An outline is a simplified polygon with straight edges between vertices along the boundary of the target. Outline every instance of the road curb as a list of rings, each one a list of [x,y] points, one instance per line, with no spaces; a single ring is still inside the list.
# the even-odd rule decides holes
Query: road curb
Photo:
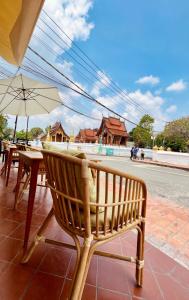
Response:
[[[180,165],[165,164],[161,163],[157,161],[157,162],[155,161],[151,162],[153,161],[141,160],[132,160],[137,163],[147,164],[160,166],[165,167],[184,170],[187,171],[189,171],[189,167],[179,166]]]

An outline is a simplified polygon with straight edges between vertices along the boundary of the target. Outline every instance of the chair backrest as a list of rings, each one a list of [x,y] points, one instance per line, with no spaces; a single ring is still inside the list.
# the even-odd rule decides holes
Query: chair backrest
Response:
[[[17,150],[24,151],[26,151],[26,145],[24,144],[16,144]]]
[[[10,142],[8,141],[3,140],[2,142],[3,150],[7,150],[10,144]]]
[[[34,147],[32,146],[26,145],[26,151],[32,151],[36,152],[36,151],[40,152],[41,150],[42,149],[38,147]]]
[[[146,199],[147,195],[145,183],[140,179],[114,169],[106,167],[100,164],[83,159],[76,158],[68,155],[53,152],[46,150],[42,150],[48,176],[48,182],[52,193],[55,216],[59,224],[65,229],[73,233],[76,233],[81,236],[93,234],[94,239],[105,239],[109,236],[117,233],[139,223],[145,217],[146,211]],[[95,170],[96,174],[96,198],[94,202],[90,202],[89,169]],[[94,207],[97,209],[94,214]]]

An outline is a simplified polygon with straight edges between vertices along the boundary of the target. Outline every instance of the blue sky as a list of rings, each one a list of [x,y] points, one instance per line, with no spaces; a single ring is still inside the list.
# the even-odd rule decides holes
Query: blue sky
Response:
[[[110,80],[114,81],[129,97],[140,105],[156,119],[155,130],[161,130],[165,124],[162,120],[170,121],[176,118],[188,115],[189,105],[189,77],[188,73],[189,67],[189,2],[185,0],[160,0],[156,1],[150,0],[53,0],[46,0],[45,9],[48,13],[66,32],[77,44],[103,71],[98,81],[89,75],[90,83],[83,79],[80,75],[81,71],[86,75],[83,69],[78,68],[75,62],[70,59],[69,54],[73,54],[73,43],[63,49],[57,49],[57,45],[49,40],[48,44],[56,51],[57,55],[53,55],[43,48],[34,36],[38,33],[42,39],[47,40],[37,27],[31,41],[31,45],[36,49],[49,61],[65,72],[71,79],[75,81],[102,103],[129,119],[138,122],[143,113],[134,106],[120,99],[121,94],[114,95],[109,89]],[[69,134],[74,130],[75,134],[80,128],[89,127],[98,127],[100,122],[82,117],[65,109],[58,109],[49,116],[31,117],[30,127],[37,126],[44,127],[60,119]],[[100,118],[104,115],[111,114],[101,110],[97,107],[83,99],[65,90],[60,90],[63,101],[89,115]],[[38,24],[47,32],[56,38],[39,19]],[[25,124],[23,118],[19,124],[19,129],[24,128]],[[12,126],[14,118],[10,118],[10,125]],[[132,126],[128,123],[125,123],[129,130]],[[106,87],[104,87],[103,77],[105,77]],[[45,18],[42,12],[41,18]],[[96,76],[100,75],[97,71]],[[27,52],[30,57],[34,58]]]
[[[108,73],[113,73],[121,85],[129,84],[131,88],[135,88],[134,81],[145,74],[152,74],[160,77],[165,85],[168,84],[178,78],[184,78],[188,79],[189,56],[188,51],[189,42],[188,38],[189,28],[189,3],[185,0],[178,1],[162,0],[155,1],[145,0],[119,0],[115,1],[107,0],[100,1],[96,0],[90,14],[90,19],[96,24],[90,35],[90,41],[87,43],[82,43],[82,47],[104,67]]]
[[[189,97],[188,88],[181,90],[166,91],[166,88],[173,83],[182,79],[186,84],[189,80],[189,15],[189,2],[185,0],[178,1],[162,0],[155,1],[149,0],[119,0],[115,1],[107,0],[96,0],[90,14],[90,19],[94,22],[95,26],[91,33],[88,43],[80,42],[81,47],[105,70],[111,75],[113,79],[119,83],[121,87],[132,91],[139,88],[143,91],[149,90],[154,92],[159,89],[162,89],[161,94],[165,100],[163,107],[164,110],[171,105],[177,105],[177,111],[169,118],[179,117],[187,114],[189,106]],[[160,78],[159,84],[153,86],[136,84],[137,79],[151,75]]]

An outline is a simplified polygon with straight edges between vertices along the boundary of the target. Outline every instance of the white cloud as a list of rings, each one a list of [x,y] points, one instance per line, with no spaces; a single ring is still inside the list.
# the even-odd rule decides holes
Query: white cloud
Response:
[[[136,83],[141,84],[146,84],[155,85],[159,83],[160,81],[159,77],[156,77],[152,75],[148,75],[150,76],[146,76],[139,78],[136,82]]]
[[[157,108],[159,109],[164,102],[164,100],[162,97],[155,95],[150,91],[143,93],[139,90],[136,90],[136,91],[129,93],[130,98],[131,98],[134,100],[143,107],[144,107],[145,110],[154,110],[153,113],[155,113],[155,107],[157,110]]]
[[[88,15],[88,11],[92,8],[93,2],[92,0],[58,0],[54,1],[50,0],[46,0],[44,5],[44,9],[51,15],[49,16],[54,16],[54,18],[58,24],[71,38],[72,39],[80,39],[85,40],[89,37],[91,29],[94,27],[94,23],[87,23],[86,19]]]
[[[100,103],[106,106],[111,109],[116,109],[116,107],[118,107],[123,100],[123,98],[121,101],[121,94],[116,94],[115,96],[107,95],[103,96],[99,96],[97,99]]]
[[[97,80],[94,84],[92,88],[91,93],[94,97],[98,97],[100,94],[101,90],[105,89],[105,88],[109,87],[109,86],[111,82],[110,76],[109,78],[105,73],[104,73],[100,71],[97,72],[97,78],[98,76],[99,80]]]
[[[118,94],[115,96],[106,95],[97,97],[98,101],[119,113],[124,117],[136,123],[137,124],[140,119],[145,113],[149,113],[151,115],[156,119],[154,129],[158,130],[163,128],[164,124],[162,120],[168,120],[167,112],[163,112],[162,107],[165,101],[163,98],[158,95],[153,94],[150,90],[144,93],[140,90],[136,90],[129,93],[125,90],[123,92]],[[112,114],[106,110],[103,110],[103,116],[107,116]],[[134,126],[127,122],[126,123],[128,130],[129,130]],[[136,106],[131,103],[131,99],[135,101],[137,104]],[[126,92],[128,96],[126,101],[125,96]],[[141,109],[143,106],[144,110]],[[101,117],[100,115],[99,113],[99,117]]]
[[[182,91],[186,89],[187,87],[187,83],[185,82],[181,79],[173,83],[166,88],[166,91]]]
[[[167,113],[173,113],[177,111],[177,106],[176,105],[173,105],[169,106],[166,110]]]
[[[135,90],[137,91],[131,92],[128,94],[130,98],[134,100],[140,107],[138,105],[138,110],[137,107],[130,104],[126,105],[123,109],[123,113],[124,117],[128,118],[128,119],[137,123],[143,115],[147,113],[154,117],[155,120],[154,127],[155,130],[162,130],[162,129],[165,124],[162,120],[167,120],[167,116],[165,112],[163,112],[162,107],[165,101],[162,97],[155,95],[152,92],[148,91],[144,93],[139,90]],[[133,126],[128,123],[128,127],[130,130]],[[144,111],[140,109],[143,107]]]
[[[81,40],[85,41],[89,38],[91,31],[94,27],[94,23],[88,22],[88,14],[89,10],[92,6],[94,0],[46,0],[44,4],[44,11],[57,23],[58,27],[52,22],[42,10],[40,17],[38,21],[31,39],[30,46],[42,55],[46,59],[52,64],[57,64],[57,58],[72,47],[72,41]],[[39,59],[28,50],[27,54],[37,63],[41,63],[40,59]],[[66,34],[66,35],[60,30],[62,29]]]
[[[72,112],[71,115],[69,110],[65,108],[62,108],[61,110],[61,114],[59,114],[59,120],[64,122],[62,122],[62,123],[65,129],[68,134],[74,130],[74,134],[76,135],[79,131],[80,129],[89,128],[98,128],[100,125],[100,121],[99,121],[84,117],[78,114]],[[93,112],[92,110],[91,115],[93,117],[99,117],[99,114],[96,112],[95,111]],[[96,113],[96,115],[94,114]]]

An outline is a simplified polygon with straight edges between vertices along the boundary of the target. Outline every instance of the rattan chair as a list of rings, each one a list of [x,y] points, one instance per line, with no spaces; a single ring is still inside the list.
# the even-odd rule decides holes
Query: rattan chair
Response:
[[[19,161],[19,156],[16,150],[17,149],[16,146],[7,141],[3,141],[4,155],[4,164],[1,170],[1,175],[5,174],[6,176],[6,186],[8,185],[10,173],[12,163],[14,167],[15,165],[15,163]]]
[[[7,170],[8,154],[8,148],[9,144],[8,141],[1,141],[2,152],[3,156],[2,158],[3,166],[1,169],[0,175],[4,175],[2,174],[6,175]]]
[[[32,244],[23,259],[22,263],[26,263],[32,255],[32,253],[39,241],[44,241],[48,243],[65,246],[69,248],[73,248],[77,250],[77,260],[69,299],[77,300],[81,299],[83,290],[91,259],[93,254],[115,258],[131,262],[136,264],[136,281],[138,286],[142,286],[143,278],[144,256],[144,239],[147,193],[145,183],[140,179],[131,176],[123,172],[84,159],[80,159],[72,156],[43,150],[43,154],[48,176],[48,183],[51,190],[53,201],[53,207],[38,232]],[[96,250],[97,247],[132,229],[136,229],[138,233],[137,242],[136,257],[130,257],[111,254]],[[75,246],[45,238],[43,234],[53,214],[58,223],[74,240]],[[91,196],[91,174],[90,169],[94,169],[96,173],[95,192],[95,198]],[[81,238],[83,238],[83,243],[81,244]]]

